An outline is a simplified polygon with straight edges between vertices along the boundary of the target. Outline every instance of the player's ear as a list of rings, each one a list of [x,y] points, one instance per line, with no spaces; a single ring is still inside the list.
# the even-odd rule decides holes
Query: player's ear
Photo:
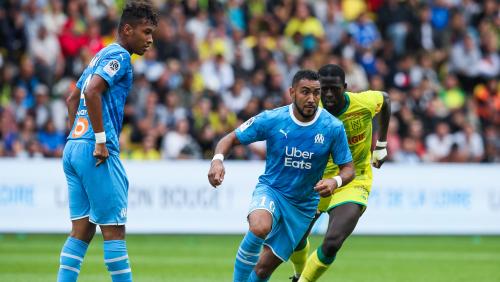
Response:
[[[295,90],[294,87],[290,87],[289,90],[289,94],[292,99],[294,99],[295,94]]]
[[[133,31],[133,27],[130,24],[126,23],[125,25],[124,23],[123,32],[126,36],[130,36],[131,35]]]

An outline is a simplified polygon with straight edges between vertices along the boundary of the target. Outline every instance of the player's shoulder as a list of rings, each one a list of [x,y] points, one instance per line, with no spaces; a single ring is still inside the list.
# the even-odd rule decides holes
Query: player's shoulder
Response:
[[[125,62],[130,62],[131,57],[129,52],[120,45],[116,43],[113,43],[103,48],[98,54],[99,56],[99,54],[105,58],[118,60],[120,63]]]
[[[358,101],[363,101],[364,99],[371,98],[375,98],[378,96],[383,96],[383,92],[382,91],[374,90],[365,90],[367,91],[357,92],[346,92],[347,96],[351,99],[351,101],[357,102]]]
[[[383,100],[383,92],[374,90],[369,90],[361,92],[354,93],[356,92],[346,92],[350,104],[348,112],[349,110],[354,111],[358,111],[362,109],[367,109],[371,111],[375,108],[380,106]]]
[[[319,121],[320,125],[324,126],[328,126],[339,127],[343,125],[343,123],[336,117],[323,108],[318,108],[318,110],[322,112],[320,112]]]
[[[282,106],[277,108],[272,109],[263,111],[261,114],[263,117],[271,119],[276,118],[284,117],[285,118],[289,116],[290,114],[289,107],[291,106],[287,105],[286,106]]]

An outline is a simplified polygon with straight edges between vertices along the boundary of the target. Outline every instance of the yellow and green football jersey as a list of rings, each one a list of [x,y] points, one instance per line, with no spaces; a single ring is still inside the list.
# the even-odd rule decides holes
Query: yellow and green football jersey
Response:
[[[346,104],[344,108],[337,117],[343,122],[348,140],[349,148],[350,148],[356,173],[356,178],[370,176],[371,179],[371,166],[370,162],[371,156],[372,124],[372,119],[381,109],[383,102],[383,96],[381,91],[366,91],[358,93],[345,92],[344,96],[346,100]],[[338,166],[333,163],[330,159],[324,173],[324,178],[327,176],[334,176],[338,174],[339,170]]]
[[[372,119],[381,109],[383,102],[383,94],[379,91],[366,91],[358,93],[345,92],[346,105],[337,117],[344,125],[355,168],[356,176],[352,182],[340,188],[335,190],[333,195],[325,198],[321,198],[318,207],[319,211],[328,211],[336,206],[340,205],[347,202],[354,202],[366,207],[369,193],[370,193],[372,181],[371,156],[372,126]],[[339,173],[339,167],[333,163],[330,156],[329,161],[323,175],[323,178],[331,178]]]

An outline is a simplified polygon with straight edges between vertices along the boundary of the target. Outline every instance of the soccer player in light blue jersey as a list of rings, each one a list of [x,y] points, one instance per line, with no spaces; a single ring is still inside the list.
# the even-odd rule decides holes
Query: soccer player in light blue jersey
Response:
[[[348,183],[354,178],[354,169],[351,156],[342,122],[318,106],[320,97],[320,86],[318,74],[310,70],[301,70],[295,74],[289,91],[293,102],[289,105],[261,113],[245,122],[238,128],[221,139],[217,145],[208,175],[209,183],[215,187],[222,183],[225,172],[223,161],[224,157],[234,145],[251,143],[256,141],[267,140],[267,152],[265,173],[260,177],[253,194],[248,215],[249,229],[242,241],[237,252],[234,269],[233,282],[268,281],[272,273],[283,261],[287,261],[314,217],[320,196],[330,196],[339,182]],[[321,179],[330,155],[340,169],[337,179]]]
[[[125,7],[120,21],[117,41],[98,52],[84,71],[77,83],[76,89],[72,92],[67,101],[70,122],[73,126],[63,153],[63,166],[68,185],[70,215],[72,223],[72,230],[61,251],[58,278],[59,282],[77,281],[83,259],[96,230],[96,225],[100,226],[104,240],[104,261],[113,281],[132,281],[132,277],[125,240],[125,226],[127,214],[128,180],[119,158],[119,135],[121,131],[125,101],[133,81],[130,57],[133,53],[143,55],[152,44],[152,34],[157,24],[157,16],[148,2],[129,2]]]

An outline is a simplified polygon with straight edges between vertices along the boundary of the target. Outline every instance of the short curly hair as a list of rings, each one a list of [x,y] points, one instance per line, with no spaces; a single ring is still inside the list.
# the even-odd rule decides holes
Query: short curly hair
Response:
[[[126,24],[133,26],[143,23],[145,21],[153,25],[153,26],[157,26],[158,22],[158,16],[152,5],[149,1],[141,0],[134,0],[128,2],[125,7],[122,14],[120,21],[119,27],[120,31],[124,26]]]
[[[319,80],[319,78],[318,73],[312,70],[306,69],[301,69],[303,70],[299,70],[294,76],[292,82],[292,87],[295,87],[299,81],[303,79],[310,80]]]

